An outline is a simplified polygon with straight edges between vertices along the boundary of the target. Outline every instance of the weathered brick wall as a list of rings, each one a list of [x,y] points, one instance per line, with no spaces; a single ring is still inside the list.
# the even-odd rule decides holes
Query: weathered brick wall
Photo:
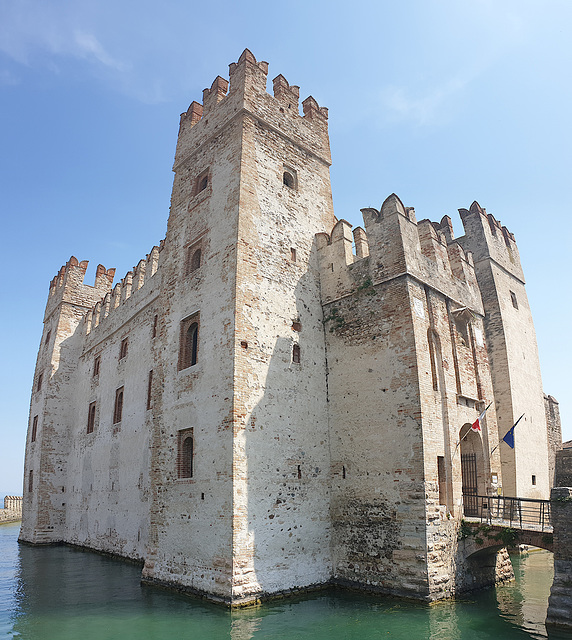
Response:
[[[554,579],[549,599],[546,623],[548,627],[562,628],[572,632],[572,488],[568,486],[554,487],[551,492],[551,501],[554,544]]]
[[[555,458],[555,474],[554,487],[572,487],[572,448],[563,448],[556,453]]]
[[[337,223],[330,236],[318,235],[327,345],[328,383],[332,460],[332,518],[335,579],[340,582],[433,599],[449,595],[457,590],[456,534],[462,511],[460,458],[469,444],[478,454],[479,493],[486,494],[497,489],[491,482],[493,471],[500,478],[497,428],[494,406],[488,411],[481,434],[465,439],[466,429],[494,396],[483,333],[482,308],[471,258],[455,243],[448,218],[440,224],[423,221],[417,225],[413,210],[406,208],[392,195],[379,211],[364,209],[365,230],[355,232],[359,255],[352,255],[350,226],[343,220]],[[438,470],[440,457],[444,462],[445,477],[440,487]]]
[[[567,484],[555,484],[556,460],[557,453],[562,447],[562,436],[560,414],[558,401],[552,396],[548,395],[544,395],[545,411],[547,426],[548,448],[550,486],[572,486]]]
[[[475,202],[469,210],[461,209],[460,213],[466,233],[459,241],[465,249],[472,252],[479,286],[485,310],[485,332],[491,366],[498,423],[503,475],[503,490],[505,495],[545,499],[549,498],[549,473],[547,428],[537,343],[516,243],[511,233]],[[523,418],[515,430],[515,450],[501,441],[504,436],[523,413]]]

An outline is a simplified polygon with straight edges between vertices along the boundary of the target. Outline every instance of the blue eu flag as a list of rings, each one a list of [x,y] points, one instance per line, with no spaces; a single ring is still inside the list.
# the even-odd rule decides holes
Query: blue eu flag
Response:
[[[513,450],[514,448],[514,430],[518,423],[522,418],[524,415],[523,413],[521,416],[506,434],[503,438],[503,441],[509,445]]]

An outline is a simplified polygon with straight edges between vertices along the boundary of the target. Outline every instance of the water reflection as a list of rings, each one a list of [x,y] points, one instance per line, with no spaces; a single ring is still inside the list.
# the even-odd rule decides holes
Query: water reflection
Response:
[[[140,585],[140,566],[62,546],[45,548],[16,545],[17,527],[0,527],[0,638],[18,638],[22,640],[116,640],[163,640],[175,638],[183,640],[304,640],[368,640],[382,637],[397,640],[471,640],[531,638],[546,638],[544,622],[551,577],[551,554],[541,551],[514,563],[518,582],[492,590],[480,592],[464,599],[427,606],[394,599],[343,591],[323,591],[304,597],[276,601],[257,608],[232,611],[173,592]]]

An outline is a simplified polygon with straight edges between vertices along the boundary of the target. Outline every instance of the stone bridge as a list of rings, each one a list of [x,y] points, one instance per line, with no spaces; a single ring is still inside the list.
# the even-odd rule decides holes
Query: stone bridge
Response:
[[[470,516],[466,517],[461,529],[461,549],[464,559],[475,566],[498,571],[498,558],[496,568],[492,559],[496,553],[505,547],[523,544],[539,547],[554,552],[554,579],[549,600],[546,622],[548,629],[572,631],[572,487],[558,487],[552,489],[550,501],[527,500],[515,498],[477,497],[478,509],[473,509]]]

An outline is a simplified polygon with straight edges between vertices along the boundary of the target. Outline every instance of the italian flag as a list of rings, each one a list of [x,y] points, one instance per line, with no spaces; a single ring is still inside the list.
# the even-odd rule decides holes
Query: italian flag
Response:
[[[492,405],[492,401],[484,410],[479,416],[475,422],[471,425],[471,430],[477,432],[481,432],[481,423],[488,409]]]

